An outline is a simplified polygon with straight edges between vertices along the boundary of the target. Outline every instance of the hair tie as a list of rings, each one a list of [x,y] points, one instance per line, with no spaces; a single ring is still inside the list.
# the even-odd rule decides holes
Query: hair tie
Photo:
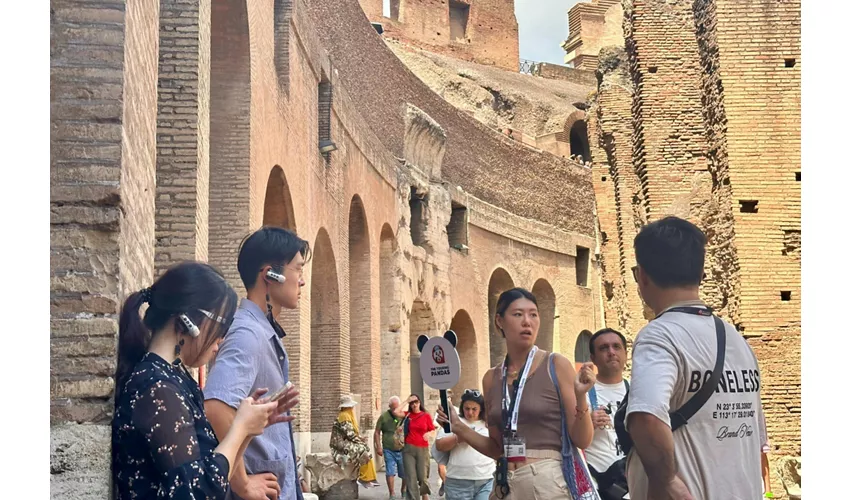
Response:
[[[152,291],[150,287],[146,288],[145,288],[140,291],[144,303],[150,303],[152,296]]]

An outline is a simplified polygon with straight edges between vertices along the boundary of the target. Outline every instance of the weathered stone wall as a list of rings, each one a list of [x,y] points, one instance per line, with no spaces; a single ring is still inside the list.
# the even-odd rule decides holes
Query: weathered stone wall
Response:
[[[588,2],[580,2],[574,5],[568,12],[568,20],[569,36],[562,46],[567,53],[564,59],[565,64],[572,64],[574,68],[589,71],[596,70],[599,50],[603,47],[623,45],[623,33],[619,28],[623,20],[623,12],[622,3],[618,0],[592,0]]]
[[[456,58],[496,67],[515,72],[519,70],[519,53],[518,26],[514,12],[514,0],[393,0],[399,10],[397,18],[383,17],[382,2],[373,0],[360,0],[360,4],[370,21],[383,24],[384,36],[411,43],[427,50]],[[459,20],[452,17],[456,7],[462,9],[466,6],[468,16],[464,38],[452,38],[452,24],[458,25]]]
[[[698,36],[702,27],[716,52],[712,68],[720,81],[726,119],[723,127],[715,127],[721,134],[724,130],[730,189],[728,201],[734,219],[735,243],[740,270],[740,290],[739,321],[758,357],[763,374],[763,401],[775,463],[779,456],[799,456],[801,452],[800,303],[800,128],[801,99],[800,68],[800,2],[734,1],[716,0],[712,2],[699,1],[694,4]],[[741,201],[756,201],[757,213],[744,213]],[[774,466],[774,485],[778,477]]]
[[[51,1],[51,437],[51,495],[60,498],[100,499],[109,497],[109,459],[115,346],[119,306],[127,294],[151,282],[154,268],[154,193],[158,27],[159,3],[145,0],[122,3]]]
[[[799,4],[772,4],[707,0],[680,2],[626,1],[624,28],[631,86],[602,61],[616,62],[616,49],[600,50],[599,89],[592,103],[590,124],[597,148],[606,152],[606,166],[594,174],[602,247],[602,267],[605,281],[603,288],[612,304],[605,312],[624,326],[631,317],[639,328],[638,303],[630,292],[631,241],[640,225],[671,213],[691,219],[706,232],[708,243],[704,297],[747,336],[760,361],[763,377],[763,398],[774,455],[795,456],[800,454],[799,301],[800,260],[799,127]],[[603,186],[605,168],[612,175],[614,186]],[[608,263],[619,257],[621,268],[614,272]],[[631,135],[631,148],[623,148],[623,139]],[[618,232],[612,241],[610,230],[616,223]],[[619,296],[616,284],[621,280],[625,287]],[[779,485],[775,466],[772,481]],[[631,100],[631,111],[623,105]]]
[[[635,264],[633,241],[640,227],[646,223],[646,216],[641,197],[640,183],[632,164],[632,123],[631,108],[634,97],[633,85],[629,76],[627,55],[621,47],[607,47],[600,51],[597,72],[600,82],[589,112],[588,128],[595,162],[593,166],[599,224],[600,228],[601,263],[603,278],[602,289],[609,326],[620,329],[631,340],[645,323],[644,310],[631,270]]]
[[[466,112],[490,128],[502,132],[508,130],[515,140],[526,143],[535,143],[538,148],[557,155],[557,150],[542,145],[536,139],[562,132],[571,115],[577,110],[575,103],[583,103],[596,84],[591,72],[591,83],[568,74],[556,81],[508,71],[428,52],[391,40],[386,40],[387,45],[409,69],[431,89],[453,106]],[[569,157],[569,136],[559,137],[557,142],[564,142],[566,151],[562,156]],[[588,73],[570,68],[562,68],[575,73]]]

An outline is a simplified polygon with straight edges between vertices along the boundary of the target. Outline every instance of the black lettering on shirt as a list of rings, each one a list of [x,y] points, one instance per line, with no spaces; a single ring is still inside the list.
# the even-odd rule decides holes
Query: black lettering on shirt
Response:
[[[715,391],[717,393],[718,393],[722,390],[724,393],[727,392],[727,386],[725,378],[721,375],[718,380],[718,385]]]
[[[687,392],[691,393],[693,392],[697,392],[701,386],[701,379],[702,373],[696,370],[691,372],[690,383]]]
[[[738,379],[738,373],[737,371],[733,371],[733,376],[735,380],[736,392],[739,393],[745,392],[745,390],[741,385]]]
[[[725,376],[727,380],[728,385],[727,388],[728,390],[724,392],[730,393],[733,392],[737,392],[733,386],[733,373],[730,369],[725,371]]]

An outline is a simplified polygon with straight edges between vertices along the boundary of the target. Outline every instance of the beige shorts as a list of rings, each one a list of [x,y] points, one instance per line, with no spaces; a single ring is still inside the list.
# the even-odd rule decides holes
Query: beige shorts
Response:
[[[510,486],[510,492],[503,499],[498,496],[498,486],[494,484],[489,500],[573,500],[562,472],[560,460],[546,459],[525,466],[515,471],[508,471],[508,482]]]

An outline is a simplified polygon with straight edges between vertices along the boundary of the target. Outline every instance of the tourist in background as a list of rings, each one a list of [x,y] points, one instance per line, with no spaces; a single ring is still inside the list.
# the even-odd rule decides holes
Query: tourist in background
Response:
[[[591,481],[577,448],[586,448],[592,440],[593,430],[586,395],[595,382],[593,363],[585,363],[577,376],[571,362],[560,354],[544,352],[535,346],[540,324],[537,302],[533,294],[523,288],[515,288],[502,293],[497,302],[495,324],[505,339],[508,353],[503,363],[488,370],[482,381],[488,429],[488,436],[481,435],[461,420],[452,408],[450,417],[438,409],[441,423],[450,418],[453,432],[477,451],[497,460],[497,471],[492,492],[499,498],[522,500],[534,498],[583,500],[597,497]]]
[[[376,455],[384,457],[386,478],[390,500],[396,500],[394,479],[397,474],[402,480],[401,490],[402,496],[406,489],[402,452],[404,445],[402,433],[399,440],[397,436],[399,429],[403,424],[406,413],[403,405],[398,396],[391,396],[387,411],[383,412],[377,420],[374,435],[374,444]]]
[[[266,226],[254,232],[243,241],[238,256],[237,269],[248,295],[240,304],[228,333],[212,365],[204,391],[206,410],[218,436],[228,433],[239,401],[263,386],[274,392],[285,387],[289,380],[290,360],[282,341],[286,334],[277,321],[282,309],[297,309],[303,285],[303,268],[310,256],[309,244],[289,230]],[[241,461],[235,465],[231,487],[232,499],[265,500],[275,491],[281,500],[304,500],[298,474],[292,427],[287,422],[273,427],[250,443]]]
[[[407,500],[429,500],[430,488],[428,481],[428,472],[430,467],[429,446],[426,434],[436,430],[432,419],[423,406],[420,395],[412,394],[408,399],[409,403],[404,432],[405,442],[402,454],[405,472],[407,476]]]
[[[492,488],[495,469],[495,463],[492,458],[482,454],[471,447],[455,433],[445,433],[444,429],[439,427],[437,437],[436,446],[438,450],[449,454],[446,470],[445,493],[447,500],[488,500]],[[461,398],[461,419],[470,429],[479,434],[486,437],[489,433],[484,417],[485,413],[485,404],[483,396],[478,390],[466,389]]]
[[[585,450],[585,454],[588,468],[596,484],[601,500],[621,500],[629,492],[626,476],[626,457],[617,439],[612,420],[628,391],[629,383],[624,379],[623,374],[627,358],[626,338],[623,334],[611,328],[604,328],[593,334],[589,342],[590,358],[598,370],[596,382],[587,395],[594,429],[593,440]]]
[[[252,436],[260,435],[266,425],[286,421],[289,406],[255,400],[260,391],[239,400],[230,430],[219,441],[205,415],[201,390],[186,368],[203,366],[214,356],[234,314],[237,298],[235,293],[218,272],[206,264],[186,261],[169,269],[149,288],[130,294],[122,307],[119,323],[115,410],[112,426],[113,481],[117,499],[154,498],[192,499],[197,498],[224,499],[233,468]],[[142,321],[139,307],[148,304]]]
[[[379,485],[376,479],[376,470],[366,442],[360,435],[358,426],[353,409],[357,403],[349,394],[341,397],[337,419],[333,426],[330,441],[331,452],[335,462],[344,470],[352,463],[356,463],[359,467],[358,482],[365,487],[370,488]]]

